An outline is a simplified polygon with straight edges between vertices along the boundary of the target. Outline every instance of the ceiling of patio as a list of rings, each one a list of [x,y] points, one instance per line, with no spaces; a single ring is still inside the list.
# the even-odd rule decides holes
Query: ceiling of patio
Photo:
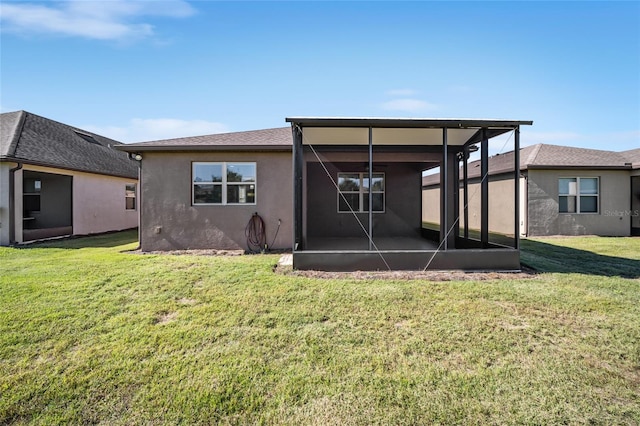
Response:
[[[389,128],[372,128],[372,145],[443,145],[443,129]],[[305,127],[303,133],[303,145],[369,145],[369,128],[332,127]],[[452,145],[463,145],[479,130],[475,129],[447,129],[447,144]]]
[[[360,118],[338,117],[292,117],[285,120],[302,129],[302,144],[307,145],[369,145],[369,129],[371,129],[372,145],[403,146],[443,146],[443,129],[447,129],[447,145],[458,146],[480,142],[481,138],[480,129],[487,129],[486,137],[491,138],[514,129],[522,125],[531,125],[530,121],[480,119],[440,119],[418,118]]]

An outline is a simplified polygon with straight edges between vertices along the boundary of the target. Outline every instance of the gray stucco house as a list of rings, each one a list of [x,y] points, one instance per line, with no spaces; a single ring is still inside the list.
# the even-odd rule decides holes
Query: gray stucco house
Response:
[[[114,148],[122,143],[25,111],[0,113],[0,245],[7,245],[60,236],[83,235],[134,228],[138,225],[137,196],[138,164],[125,153]]]
[[[618,236],[640,235],[640,148],[621,152],[579,148],[546,144],[539,144],[522,148],[520,152],[520,170],[519,185],[521,189],[519,231],[522,236],[583,235]],[[510,202],[511,194],[505,187],[504,176],[509,176],[514,162],[514,151],[490,157],[488,172],[490,208],[493,217],[497,219],[491,226],[491,233],[507,235],[512,234],[512,228],[503,226],[506,220],[499,220],[504,213],[503,204]],[[423,178],[423,196],[427,199],[437,196],[439,189],[439,176],[428,176]],[[477,161],[469,163],[470,190],[479,185],[481,175]],[[477,200],[472,199],[468,204],[469,228],[478,229],[478,221],[473,219],[479,208]],[[428,223],[439,221],[437,214],[425,212],[424,221]]]
[[[262,220],[263,240],[271,249],[293,249],[294,268],[331,270],[400,269],[519,269],[519,233],[513,230],[511,239],[497,242],[490,239],[487,188],[481,190],[481,217],[478,236],[457,232],[458,193],[457,184],[459,163],[467,161],[471,149],[477,146],[482,154],[483,168],[488,165],[488,140],[509,132],[514,132],[514,149],[519,148],[519,127],[533,122],[508,120],[347,118],[294,117],[286,119],[290,127],[164,140],[122,145],[117,148],[140,159],[140,242],[142,251],[193,249],[249,249],[247,231],[257,213]],[[442,219],[438,229],[423,229],[422,175],[424,170],[439,168],[442,181],[440,196],[428,207],[440,210]],[[512,203],[508,208],[514,218],[519,206],[519,185],[512,185]],[[511,175],[513,181],[520,172],[514,165]]]
[[[293,236],[292,211],[292,137],[290,127],[172,139],[123,145],[119,149],[140,155],[140,214],[140,246],[145,251],[191,249],[247,249],[245,229],[250,218],[257,212],[263,218],[269,243],[272,249],[291,248]],[[278,222],[281,228],[275,237]]]

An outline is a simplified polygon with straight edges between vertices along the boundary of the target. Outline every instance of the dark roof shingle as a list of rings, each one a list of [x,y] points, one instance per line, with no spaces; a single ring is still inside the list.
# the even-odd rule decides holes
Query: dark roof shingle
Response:
[[[117,141],[24,111],[0,114],[0,129],[3,133],[0,137],[0,159],[20,160],[29,163],[59,168],[109,175],[133,178],[138,178],[138,167],[137,163],[129,159],[126,153],[116,150],[115,147],[123,144]]]
[[[534,159],[528,163],[523,164],[523,166],[530,167],[582,167],[609,168],[624,167],[626,161],[624,155],[619,152],[563,146],[544,144],[539,144],[540,147]]]
[[[264,149],[283,149],[290,150],[292,146],[292,132],[290,127],[277,128],[227,133],[161,140],[122,145],[118,149],[130,152],[158,150],[193,150],[216,149],[253,149],[257,150]]]
[[[640,149],[619,152],[562,146],[546,144],[539,144],[521,148],[520,153],[520,170],[552,168],[586,168],[609,169],[628,169],[633,162],[635,168],[640,160]],[[489,158],[489,175],[495,175],[509,172],[514,169],[514,151],[510,151],[503,154],[496,155]],[[468,163],[468,178],[476,178],[480,176],[480,159]],[[423,186],[433,185],[439,183],[439,175],[430,175],[422,178]],[[462,176],[462,170],[459,175]]]
[[[631,163],[634,169],[640,168],[640,148],[636,148],[638,149],[634,149],[621,152],[621,154],[625,157],[627,162]]]
[[[26,114],[24,111],[15,111],[17,112],[12,112],[0,114],[0,157],[4,157],[9,156],[9,153],[15,152],[15,146],[19,138],[20,133],[20,129],[24,121],[24,118]]]

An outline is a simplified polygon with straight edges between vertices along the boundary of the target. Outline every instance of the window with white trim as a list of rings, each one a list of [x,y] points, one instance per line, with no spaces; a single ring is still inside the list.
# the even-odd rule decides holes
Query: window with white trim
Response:
[[[192,201],[194,205],[233,205],[256,204],[256,163],[224,162],[193,162],[192,167]]]
[[[559,178],[559,213],[598,213],[599,199],[599,178],[595,177],[578,177],[574,178]]]
[[[338,173],[338,212],[369,212],[369,172],[363,172],[361,173]],[[384,173],[373,173],[371,182],[372,198],[372,211],[380,213],[385,211],[385,177]]]
[[[125,209],[128,210],[136,210],[136,184],[126,184],[125,187]]]

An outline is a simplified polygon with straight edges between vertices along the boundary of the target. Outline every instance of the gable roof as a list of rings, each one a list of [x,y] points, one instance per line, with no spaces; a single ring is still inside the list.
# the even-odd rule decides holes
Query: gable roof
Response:
[[[621,153],[627,160],[628,163],[629,161],[632,165],[632,169],[636,169],[640,168],[640,148],[636,148],[638,149],[634,149],[621,152]]]
[[[520,170],[535,169],[631,169],[631,162],[636,169],[640,164],[640,149],[618,152],[545,144],[538,144],[526,147],[520,149]],[[488,163],[489,175],[497,175],[514,171],[514,150],[490,157]],[[476,178],[480,176],[480,159],[468,163],[468,178]],[[423,176],[423,187],[439,183],[439,174]],[[459,175],[462,176],[462,168]]]
[[[552,145],[546,144],[538,144],[539,147],[535,156],[527,163],[521,163],[521,168],[565,168],[569,167],[592,168],[628,168],[628,160],[624,154],[620,152]]]
[[[138,179],[138,164],[134,161],[129,159],[127,154],[116,150],[115,147],[123,144],[117,141],[24,111],[0,113],[0,160],[18,161],[36,165]]]
[[[178,138],[121,145],[117,149],[129,152],[160,151],[182,151],[205,150],[252,150],[256,151],[273,150],[291,151],[292,147],[292,134],[291,127],[277,128],[207,135],[191,137]]]

